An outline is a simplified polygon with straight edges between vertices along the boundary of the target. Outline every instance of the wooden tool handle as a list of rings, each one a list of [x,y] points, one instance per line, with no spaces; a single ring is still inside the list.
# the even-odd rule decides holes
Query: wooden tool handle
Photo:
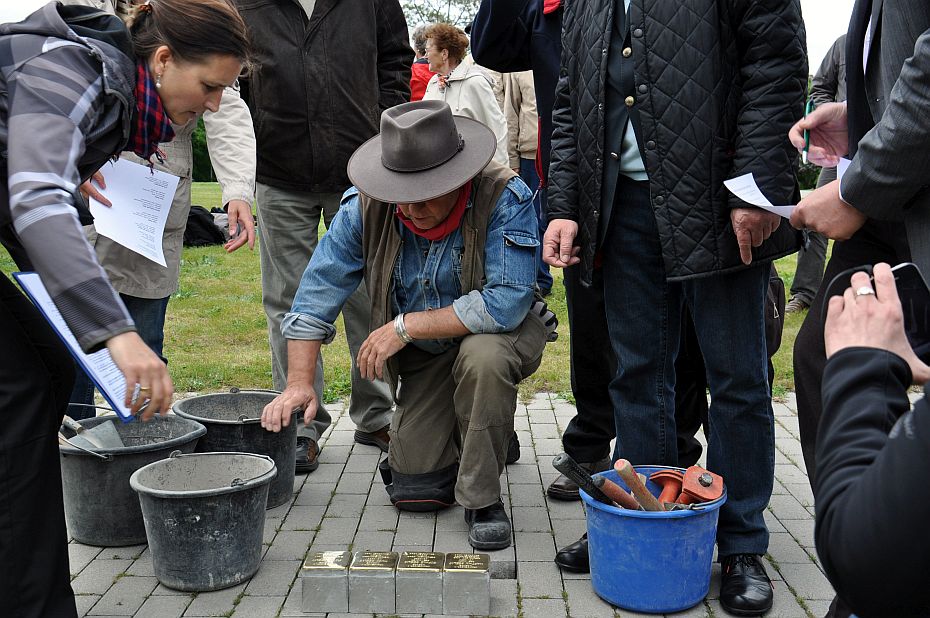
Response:
[[[620,459],[614,465],[615,469],[624,481],[631,489],[635,497],[644,510],[649,511],[663,511],[665,510],[656,498],[645,486],[641,480],[637,475],[630,462],[624,459]]]
[[[623,508],[634,510],[642,510],[639,502],[631,495],[615,483],[603,477],[595,477],[595,483],[601,482],[600,489],[613,501]]]

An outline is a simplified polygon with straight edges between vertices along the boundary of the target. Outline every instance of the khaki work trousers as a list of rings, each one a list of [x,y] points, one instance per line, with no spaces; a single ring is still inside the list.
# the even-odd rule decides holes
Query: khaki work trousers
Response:
[[[476,334],[465,336],[458,346],[437,356],[409,344],[388,362],[388,374],[396,393],[396,408],[390,430],[389,462],[392,469],[403,474],[422,474],[442,469],[458,461],[459,467],[455,490],[456,501],[467,509],[485,508],[500,499],[500,476],[504,469],[508,442],[513,430],[518,383],[539,368],[546,339],[546,329],[539,317],[531,313],[518,328],[511,332],[496,334]]]

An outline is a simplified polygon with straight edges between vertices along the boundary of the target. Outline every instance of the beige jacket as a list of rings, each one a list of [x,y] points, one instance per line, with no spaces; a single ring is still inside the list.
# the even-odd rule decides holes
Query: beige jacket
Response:
[[[520,158],[535,160],[538,146],[538,116],[532,71],[525,71],[503,74],[502,79],[504,95],[504,107],[508,128],[508,148],[509,164],[512,169],[520,169]]]
[[[176,136],[171,142],[161,144],[160,149],[165,153],[165,165],[155,163],[155,168],[181,177],[169,212],[163,238],[163,250],[167,264],[166,268],[96,233],[89,225],[88,236],[114,288],[120,293],[142,298],[156,299],[171,296],[178,288],[183,239],[191,204],[191,181],[193,158],[191,137],[196,127],[196,120],[182,126],[172,125]],[[252,205],[254,197],[256,157],[255,138],[250,111],[235,89],[227,88],[223,94],[219,111],[203,115],[211,161],[222,190],[223,206],[233,200],[243,200]],[[130,4],[127,0],[60,0],[67,4],[92,6],[126,18]],[[122,158],[141,163],[142,159],[129,152],[124,152]]]
[[[493,78],[483,70],[475,65],[471,59],[467,58],[451,72],[449,79],[449,86],[444,90],[440,90],[438,76],[434,74],[427,86],[423,100],[443,100],[449,104],[454,115],[459,115],[474,119],[486,125],[493,131],[497,141],[497,147],[493,159],[503,165],[508,165],[507,148],[507,122],[495,96]]]

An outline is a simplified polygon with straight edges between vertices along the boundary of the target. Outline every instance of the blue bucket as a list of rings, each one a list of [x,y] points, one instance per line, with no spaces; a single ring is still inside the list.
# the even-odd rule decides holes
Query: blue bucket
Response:
[[[627,610],[650,613],[671,613],[685,610],[701,602],[708,594],[719,510],[726,500],[726,489],[722,497],[689,510],[658,512],[637,511],[617,508],[597,502],[582,490],[580,495],[585,503],[592,585],[596,594],[609,603]],[[671,468],[660,466],[636,466],[635,470],[649,477],[653,472]],[[626,485],[614,470],[598,473],[628,490]],[[646,487],[657,497],[661,488],[649,480]]]

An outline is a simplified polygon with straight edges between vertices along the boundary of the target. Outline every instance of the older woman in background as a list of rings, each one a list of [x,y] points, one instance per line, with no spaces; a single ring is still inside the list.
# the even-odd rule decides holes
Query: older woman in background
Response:
[[[507,140],[508,133],[506,120],[495,96],[492,78],[470,60],[463,61],[470,42],[464,31],[448,24],[439,23],[428,27],[424,34],[426,38],[426,57],[429,62],[429,69],[436,72],[428,84],[423,100],[442,100],[449,104],[454,114],[474,119],[489,127],[493,132],[497,141],[497,145],[493,160],[503,165],[508,166]]]

